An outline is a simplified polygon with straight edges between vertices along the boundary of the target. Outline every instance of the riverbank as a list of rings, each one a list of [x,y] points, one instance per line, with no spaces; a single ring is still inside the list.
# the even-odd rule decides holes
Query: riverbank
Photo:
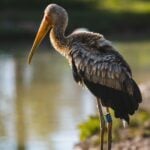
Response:
[[[120,142],[116,143],[113,143],[112,146],[112,150],[149,150],[150,146],[150,135],[149,137],[145,137],[139,136],[138,137],[131,139],[124,140]],[[98,146],[90,145],[90,143],[86,142],[84,143],[80,143],[76,145],[75,144],[74,150],[99,150],[100,147]],[[105,143],[104,148],[105,149],[107,149],[107,145]]]
[[[142,111],[141,113],[140,111],[134,115],[136,116],[132,118],[130,126],[125,128],[122,127],[116,128],[116,126],[114,125],[116,129],[115,133],[113,130],[113,135],[114,139],[112,145],[112,150],[148,150],[150,146],[150,120],[149,116],[148,119],[143,119],[146,118],[146,113],[142,115]],[[99,150],[99,135],[100,134],[96,133],[92,136],[91,136],[85,140],[76,144],[74,147],[74,150]],[[150,101],[150,92],[149,94],[150,86],[150,82],[146,83],[144,83],[140,85],[141,93],[142,91],[143,101],[141,107],[149,112]],[[105,142],[104,147],[107,148],[107,144]],[[116,120],[114,121],[118,121],[120,120]]]

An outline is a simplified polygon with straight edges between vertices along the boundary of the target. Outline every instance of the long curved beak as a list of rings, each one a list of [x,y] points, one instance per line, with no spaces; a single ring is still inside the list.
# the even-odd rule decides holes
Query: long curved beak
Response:
[[[33,44],[29,54],[28,57],[28,63],[30,64],[34,53],[36,49],[40,44],[46,35],[49,30],[50,30],[51,26],[50,22],[49,22],[47,17],[49,17],[44,15],[44,17],[40,25],[39,29],[37,33]]]

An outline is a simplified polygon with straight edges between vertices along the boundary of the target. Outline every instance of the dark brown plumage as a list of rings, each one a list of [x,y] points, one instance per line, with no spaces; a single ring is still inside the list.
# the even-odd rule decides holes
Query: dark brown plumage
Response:
[[[73,72],[75,81],[79,83],[85,84],[92,93],[97,97],[101,98],[103,106],[107,107],[111,107],[115,112],[115,116],[118,118],[125,119],[129,123],[129,114],[132,115],[137,108],[142,99],[138,87],[132,77],[131,69],[127,63],[119,53],[115,49],[110,42],[105,39],[102,35],[88,32],[83,33],[79,33],[75,35],[71,35],[72,39],[72,45],[70,52],[69,59],[73,60],[71,61]]]
[[[28,59],[30,64],[32,57],[35,50],[42,40],[48,31],[50,30],[50,39],[53,46],[58,52],[67,58],[72,68],[74,78],[76,82],[86,86],[92,93],[92,94],[96,96],[100,115],[101,127],[101,150],[103,149],[103,143],[105,127],[104,115],[101,107],[101,103],[106,109],[107,115],[106,121],[108,125],[108,149],[111,150],[111,135],[112,121],[111,116],[109,111],[109,107],[113,109],[116,117],[125,120],[129,123],[129,115],[132,115],[138,108],[139,104],[142,100],[141,94],[139,89],[132,77],[131,69],[127,63],[124,59],[116,50],[112,45],[110,41],[106,40],[101,34],[90,32],[75,32],[68,36],[63,35],[67,26],[68,20],[68,15],[65,9],[55,4],[49,4],[45,10],[44,17],[41,24],[33,45]]]

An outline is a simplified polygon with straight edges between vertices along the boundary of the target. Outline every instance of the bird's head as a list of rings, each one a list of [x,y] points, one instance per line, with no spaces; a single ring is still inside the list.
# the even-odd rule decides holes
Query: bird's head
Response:
[[[31,61],[34,53],[36,49],[40,44],[44,37],[46,36],[47,32],[51,30],[51,29],[57,27],[55,26],[59,27],[59,26],[63,28],[64,29],[66,28],[68,21],[68,15],[65,9],[60,6],[56,4],[49,4],[46,8],[44,12],[44,16],[41,23],[37,33],[32,47],[30,51],[30,53],[28,57],[28,63],[30,64]]]

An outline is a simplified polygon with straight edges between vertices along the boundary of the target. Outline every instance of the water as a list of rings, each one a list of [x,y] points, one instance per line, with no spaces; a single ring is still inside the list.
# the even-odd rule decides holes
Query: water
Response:
[[[1,70],[0,75],[0,84],[1,82],[0,91],[0,137],[0,149],[5,150],[27,149],[28,150],[57,150],[61,149],[68,150],[72,149],[74,143],[78,142],[78,135],[76,127],[78,123],[87,118],[91,114],[95,114],[95,103],[92,96],[86,91],[81,89],[82,88],[75,84],[71,75],[71,71],[67,64],[65,60],[58,55],[52,54],[52,56],[48,53],[41,53],[43,54],[36,55],[35,59],[30,67],[26,62],[26,58],[23,56],[16,57],[12,55],[1,55],[0,60],[0,66]]]
[[[96,102],[94,98],[87,90],[80,87],[74,82],[70,69],[66,60],[56,53],[50,53],[47,51],[35,54],[32,64],[29,66],[26,62],[26,53],[17,55],[12,52],[10,53],[1,53],[0,56],[0,150],[72,150],[74,144],[79,141],[79,134],[77,129],[77,125],[88,118],[88,116],[96,113]],[[140,55],[140,51],[136,51],[136,57],[133,57],[134,53],[129,53],[124,48],[122,52],[133,67],[134,76],[139,83],[144,82],[149,80],[150,67],[149,69],[150,62],[149,59],[140,60],[144,57]],[[150,54],[147,46],[144,51],[146,56]],[[125,47],[119,43],[118,43],[118,47]]]

